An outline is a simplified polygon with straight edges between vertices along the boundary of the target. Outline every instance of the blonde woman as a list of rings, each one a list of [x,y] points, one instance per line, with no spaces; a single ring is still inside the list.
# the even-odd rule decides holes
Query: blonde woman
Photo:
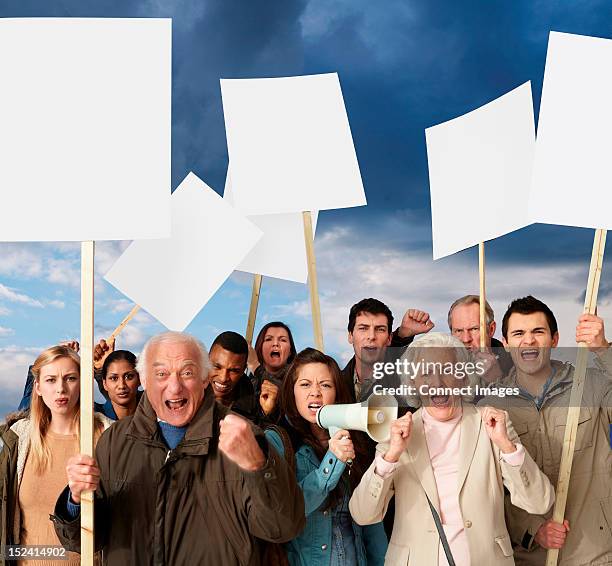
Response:
[[[79,453],[79,425],[80,359],[77,353],[67,346],[54,346],[43,351],[35,361],[32,370],[35,380],[29,415],[7,423],[0,437],[0,518],[1,524],[0,545],[42,545],[56,548],[56,557],[64,552],[60,545],[49,517],[53,513],[55,502],[66,484],[66,463],[71,456]],[[22,555],[22,564],[75,566],[81,563],[77,554],[68,553],[68,560],[54,560],[52,551],[51,556],[31,555]],[[96,438],[113,422],[103,416],[96,414]]]

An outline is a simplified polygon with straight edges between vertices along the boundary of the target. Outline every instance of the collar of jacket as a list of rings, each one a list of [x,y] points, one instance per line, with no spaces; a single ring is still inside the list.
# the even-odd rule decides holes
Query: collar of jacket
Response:
[[[210,441],[213,436],[214,428],[214,413],[218,408],[215,402],[214,395],[210,387],[206,387],[203,402],[189,424],[183,439],[174,451],[187,455],[208,455]],[[162,439],[157,422],[158,418],[145,392],[126,431],[126,435],[146,443],[166,445]]]
[[[545,402],[554,397],[565,392],[569,388],[571,388],[573,381],[573,374],[574,368],[572,364],[568,362],[563,362],[551,359],[551,365],[555,372],[552,380],[545,394],[542,404],[542,407]],[[520,387],[517,377],[516,369],[514,366],[508,376],[500,382],[503,386]],[[519,397],[526,399],[526,397],[520,392]]]
[[[255,393],[255,389],[249,377],[244,373],[240,378],[233,392],[234,398],[230,407],[233,411],[237,408],[242,408],[248,412],[252,412],[258,405],[258,397]]]
[[[356,360],[355,356],[353,356],[342,371],[342,373],[346,376],[351,378],[352,379],[355,369]]]
[[[356,359],[354,355],[349,361],[342,371],[341,375],[346,382],[353,398],[355,401],[354,377],[355,372]]]
[[[18,436],[17,451],[17,465],[16,469],[17,475],[17,486],[21,486],[21,481],[25,467],[26,460],[29,452],[31,432],[31,422],[28,415],[26,418],[19,420],[12,425],[11,430]]]
[[[287,364],[277,372],[273,374],[266,371],[262,362],[256,369],[254,374],[259,384],[265,379],[280,387],[283,381],[287,370],[290,364]]]

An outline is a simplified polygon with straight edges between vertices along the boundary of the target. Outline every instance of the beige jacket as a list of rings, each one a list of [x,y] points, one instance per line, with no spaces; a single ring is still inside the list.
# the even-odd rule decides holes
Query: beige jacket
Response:
[[[612,453],[609,436],[612,419],[612,347],[602,357],[596,357],[597,368],[587,370],[565,516],[571,526],[564,547],[560,552],[558,566],[596,566],[612,564]],[[556,488],[557,484],[574,368],[571,364],[552,360],[555,373],[539,411],[533,401],[522,395],[517,398],[486,398],[479,403],[497,406],[507,411],[523,445]],[[508,529],[515,547],[516,564],[520,566],[544,566],[547,552],[532,539],[541,524],[552,515],[552,511],[545,515],[531,515],[506,501],[506,514]],[[500,383],[504,386],[518,387],[514,367],[509,375]]]
[[[533,512],[547,512],[554,500],[554,489],[526,452],[523,466],[513,467],[502,460],[499,449],[492,444],[482,423],[479,410],[471,405],[464,405],[461,426],[459,476],[459,500],[468,541],[472,564],[480,566],[514,565],[512,547],[504,519],[504,484],[510,492],[514,503]],[[394,527],[385,561],[387,565],[437,566],[440,541],[425,493],[439,513],[439,503],[435,480],[428,453],[421,414],[422,408],[414,414],[413,428],[408,446],[394,471],[384,480],[374,473],[375,461],[369,468],[350,500],[350,510],[355,522],[365,525],[381,521],[385,514],[391,497],[395,494],[395,508]],[[517,436],[508,421],[509,437],[516,442]],[[376,449],[383,454],[388,448],[388,444],[380,444]]]

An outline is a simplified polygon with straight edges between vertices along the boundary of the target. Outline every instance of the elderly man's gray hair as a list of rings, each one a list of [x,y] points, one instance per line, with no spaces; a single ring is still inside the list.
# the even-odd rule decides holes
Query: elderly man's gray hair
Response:
[[[207,378],[210,368],[210,363],[207,349],[201,341],[192,335],[182,332],[169,331],[151,337],[145,344],[139,357],[136,368],[141,377],[146,380],[146,372],[147,356],[150,350],[153,346],[157,346],[164,343],[183,344],[188,344],[194,346],[199,355],[199,364],[203,373],[203,379]]]
[[[479,295],[467,295],[458,299],[453,303],[449,309],[447,319],[449,328],[452,332],[452,327],[451,320],[453,311],[456,307],[461,306],[475,304],[480,305],[480,299]],[[485,300],[485,312],[486,324],[489,325],[494,321],[494,312],[488,301]]]

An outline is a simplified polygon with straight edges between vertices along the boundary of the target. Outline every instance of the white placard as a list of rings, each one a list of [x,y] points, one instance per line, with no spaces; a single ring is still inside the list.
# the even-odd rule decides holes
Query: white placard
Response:
[[[170,233],[171,153],[171,19],[124,19],[42,18],[38,19],[0,19],[0,241],[72,241],[151,238],[167,237]]]
[[[119,258],[104,278],[134,302],[142,307],[169,329],[183,331],[258,241],[261,236],[261,231],[226,202],[194,174],[190,173],[172,195],[171,201],[172,219],[172,237],[167,239],[134,241]]]
[[[612,160],[611,156],[612,116],[612,40],[554,32],[550,32],[538,126],[532,191],[529,207],[530,219],[535,222],[594,228],[612,229]]]
[[[263,233],[262,237],[236,269],[240,271],[288,280],[300,283],[307,283],[308,271],[302,213],[286,213],[282,214],[248,216],[249,220],[259,228]],[[228,168],[224,193],[224,199],[234,206],[230,168]],[[314,235],[316,228],[318,214],[315,210],[311,215]]]
[[[529,199],[534,151],[534,122],[531,87],[528,82],[499,98],[469,113],[426,130],[432,214],[433,256],[438,259],[529,225],[526,203]]]
[[[247,215],[283,213],[342,208],[365,205],[366,199],[337,73],[319,75],[261,79],[221,79],[221,85],[229,158],[232,168],[233,195],[237,206]]]

